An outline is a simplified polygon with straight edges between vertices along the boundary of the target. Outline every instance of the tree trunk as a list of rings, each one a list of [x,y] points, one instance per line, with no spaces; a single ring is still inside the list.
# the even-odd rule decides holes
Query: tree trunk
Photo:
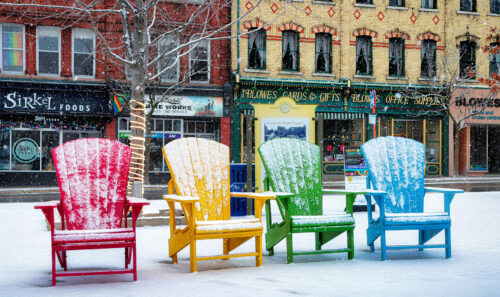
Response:
[[[129,178],[128,193],[131,189],[131,184],[135,181],[143,182],[144,172],[144,155],[145,151],[144,142],[145,115],[144,108],[144,93],[141,87],[133,92],[130,104],[131,108],[130,119],[131,117],[131,126],[130,145],[132,152],[131,163],[129,173]]]
[[[149,184],[149,171],[150,165],[151,139],[152,133],[151,120],[151,116],[152,112],[149,112],[146,118],[146,128],[145,145],[145,153],[144,174],[144,184]]]
[[[453,121],[453,136],[454,134],[453,141],[453,153],[454,161],[453,172],[453,176],[455,177],[459,175],[459,152],[460,146],[459,148],[460,138],[460,133],[461,127],[460,129],[460,124],[455,121]]]

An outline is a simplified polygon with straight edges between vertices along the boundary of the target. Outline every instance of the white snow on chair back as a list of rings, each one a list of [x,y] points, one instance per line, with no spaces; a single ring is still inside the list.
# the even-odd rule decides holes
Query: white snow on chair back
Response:
[[[374,189],[388,192],[388,198],[384,201],[387,212],[393,213],[408,212],[423,212],[425,162],[425,148],[423,144],[414,140],[393,136],[373,139],[367,142],[361,147],[369,172],[369,178]]]
[[[131,149],[127,146],[118,142],[106,139],[88,138],[66,142],[52,150],[53,158],[61,195],[61,199],[68,230],[105,229],[120,228],[126,194],[129,167],[130,163]]]
[[[197,220],[225,220],[230,219],[230,196],[229,173],[229,148],[225,145],[219,143],[215,141],[208,140],[201,138],[182,138],[168,143],[163,149],[170,172],[175,185],[176,194],[186,196],[199,197],[199,203],[196,203],[196,214]]]
[[[320,152],[318,146],[303,140],[292,138],[275,138],[264,143],[258,149],[264,164],[268,178],[270,182],[272,190],[279,192],[291,192],[298,195],[290,200],[290,205],[289,209],[292,215],[322,215],[321,171]]]

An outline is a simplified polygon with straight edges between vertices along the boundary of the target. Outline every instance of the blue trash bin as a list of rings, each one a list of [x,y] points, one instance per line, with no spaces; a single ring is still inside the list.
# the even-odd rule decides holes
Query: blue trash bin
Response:
[[[247,163],[237,163],[235,164],[230,164],[230,188],[231,192],[246,192],[245,186],[247,181]],[[231,216],[247,216],[247,207],[248,199],[239,197],[231,197]],[[252,163],[252,186],[255,187],[255,167]],[[254,213],[254,209],[252,209],[252,213]]]

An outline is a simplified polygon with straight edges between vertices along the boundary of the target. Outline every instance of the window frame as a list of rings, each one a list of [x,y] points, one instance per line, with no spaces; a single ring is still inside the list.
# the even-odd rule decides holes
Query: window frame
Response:
[[[460,0],[460,11],[469,12],[477,12],[477,1],[475,0]],[[471,8],[469,9],[461,4],[463,4],[463,1],[469,1]]]
[[[300,70],[300,34],[298,31],[292,30],[283,30],[282,33],[282,53],[281,57],[282,63],[281,62],[282,71],[295,72],[299,72]],[[296,39],[296,48],[294,51],[290,51],[296,53],[296,61],[297,59],[296,65],[296,69],[291,68],[289,69],[284,67],[284,59],[285,49],[284,51],[285,37],[284,39],[285,32],[294,34]]]
[[[437,0],[421,0],[421,8],[428,9],[437,9]],[[424,1],[426,3],[431,3],[431,5],[429,6],[433,6],[432,7],[426,6],[428,5],[424,5]]]
[[[405,4],[405,0],[389,0],[388,2],[388,6],[391,7],[406,7]],[[390,3],[393,2],[401,2],[400,4],[396,3]]]
[[[201,83],[206,84],[210,83],[211,66],[210,63],[211,59],[210,52],[211,48],[210,47],[210,40],[206,39],[204,39],[191,46],[191,51],[189,54],[189,68],[190,82],[195,83]],[[193,63],[195,63],[200,60],[199,59],[191,60],[193,59],[192,55],[196,47],[200,46],[201,43],[205,43],[206,41],[207,53],[207,61],[206,59],[207,65],[207,79],[203,81],[193,80],[192,76],[193,76],[192,70],[193,68]]]
[[[405,75],[405,42],[404,38],[396,37],[392,38],[389,38],[389,70],[388,72],[390,77],[404,77]],[[390,65],[391,59],[391,42],[396,42],[396,46],[398,43],[398,41],[401,48],[402,55],[399,59],[400,64],[401,62],[401,74],[391,74],[391,69]]]
[[[267,68],[266,59],[267,54],[266,50],[267,46],[267,37],[266,30],[263,28],[258,29],[255,27],[249,28],[248,39],[247,54],[248,68],[251,69],[265,70]],[[253,67],[250,63],[251,59],[250,58],[251,48],[252,50],[250,43],[250,34],[263,34],[264,37],[263,42],[263,49],[255,48],[255,50],[260,51],[258,50],[263,50],[263,59],[262,63],[263,67]]]
[[[425,39],[423,41],[422,39],[421,50],[421,55],[420,68],[421,68],[420,72],[420,76],[423,78],[432,78],[436,77],[436,63],[437,47],[437,43],[435,40]],[[430,42],[433,46],[432,68],[433,72],[433,76],[429,76],[423,75],[422,63],[423,61],[423,53],[424,47],[423,43],[427,43]]]
[[[356,3],[359,4],[373,4],[373,0],[356,0]]]
[[[36,47],[37,70],[38,75],[42,74],[44,76],[60,76],[61,70],[61,53],[62,45],[61,30],[59,27],[51,26],[38,26],[36,29],[37,38]],[[58,70],[56,74],[52,73],[41,73],[40,70],[40,37],[44,36],[57,37],[58,39],[58,52],[57,50],[58,56]],[[42,52],[49,52],[53,53],[55,51],[44,51]],[[42,34],[42,31],[46,31]]]
[[[356,37],[356,54],[355,67],[356,75],[373,75],[373,49],[372,36],[361,35]],[[358,40],[367,40],[369,44],[369,51],[368,55],[369,59],[368,73],[363,73],[359,72],[358,67],[357,69],[358,53],[358,46],[361,46],[358,44]]]
[[[26,45],[25,30],[25,26],[20,24],[4,23],[0,23],[0,69],[1,73],[12,74],[24,74],[26,69]],[[6,50],[22,51],[23,67],[22,71],[12,71],[6,70],[4,69],[3,60],[3,55],[4,49],[3,40],[4,26],[11,26],[18,27],[22,28],[22,49],[13,48],[9,48]]]
[[[315,61],[314,60],[315,68],[315,73],[332,73],[332,34],[324,32],[319,32],[315,34],[315,53],[314,57]],[[320,54],[325,54],[323,51],[318,51],[316,39],[320,36],[326,36],[329,47],[328,58],[329,62],[328,64],[329,68],[324,71],[322,71],[318,70],[317,55]]]
[[[498,74],[500,74],[500,51],[495,55],[494,55],[490,53],[489,56],[489,72],[490,78],[493,73],[492,70],[492,64],[496,64],[497,65],[496,68],[498,71],[497,75]],[[491,43],[490,46],[491,47],[499,46],[500,48],[500,42],[494,42],[496,43]],[[493,58],[494,57],[496,58]]]
[[[96,40],[94,32],[90,29],[82,28],[73,28],[72,31],[72,57],[71,55],[72,61],[72,73],[74,77],[93,78],[95,77],[96,71],[96,59],[95,55],[96,49]],[[75,74],[75,54],[89,54],[87,53],[76,52],[75,49],[75,39],[84,39],[84,38],[81,37],[87,37],[91,36],[92,38],[93,44],[93,48],[91,54],[93,61],[93,71],[92,75],[79,74]],[[90,38],[85,38],[85,39],[89,39]]]
[[[490,13],[493,14],[500,14],[500,0],[490,0]],[[496,11],[495,9],[496,7]]]
[[[475,69],[476,65],[476,56],[477,44],[473,41],[461,41],[459,45],[460,58],[459,65],[459,77],[462,79],[473,79],[476,77],[469,77],[467,70],[466,72],[467,67],[472,67],[470,68]],[[463,50],[470,51],[470,60],[462,60],[465,58],[466,54]]]
[[[175,69],[175,78],[171,79],[168,79],[164,78],[165,73],[169,72],[168,71],[159,76],[161,82],[177,82],[179,81],[180,71],[180,59],[178,59],[179,53],[177,50],[175,59],[177,60]],[[170,35],[165,37],[158,41],[158,46],[160,47],[162,46],[164,42],[168,42],[168,39],[170,36],[175,43],[175,46],[178,47],[180,42],[179,37],[178,35]],[[169,58],[168,56],[163,58],[158,61],[158,69],[162,69],[161,65],[162,61]]]

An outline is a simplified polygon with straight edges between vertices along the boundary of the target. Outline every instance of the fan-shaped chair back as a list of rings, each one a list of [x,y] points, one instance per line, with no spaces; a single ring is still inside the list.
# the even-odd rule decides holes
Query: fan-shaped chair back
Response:
[[[270,182],[273,191],[282,192],[291,192],[298,195],[290,200],[290,205],[289,209],[292,215],[322,215],[322,205],[321,164],[319,147],[306,141],[292,138],[275,138],[264,143],[258,148],[266,171],[267,177]]]
[[[230,218],[229,149],[226,145],[221,144],[215,141],[199,138],[183,138],[173,141],[164,146],[163,151],[175,186],[176,194],[186,196],[199,197],[199,203],[196,204],[196,216],[197,220],[226,220]]]
[[[388,194],[385,199],[384,204],[387,212],[392,213],[398,213],[423,212],[424,185],[425,163],[425,146],[421,143],[411,139],[390,136],[373,139],[361,146],[362,151],[368,168],[370,181],[374,189],[386,191]]]
[[[52,153],[58,182],[60,190],[61,199],[68,230],[112,229],[120,227],[126,195],[131,153],[130,147],[115,141],[96,138],[87,138],[67,142],[53,149]]]

